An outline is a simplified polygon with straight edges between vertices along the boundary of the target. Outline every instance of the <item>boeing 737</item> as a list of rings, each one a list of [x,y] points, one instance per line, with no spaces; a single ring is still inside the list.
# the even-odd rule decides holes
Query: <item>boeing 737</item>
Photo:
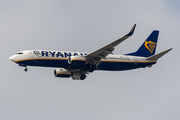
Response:
[[[135,24],[129,33],[117,40],[95,51],[90,53],[78,52],[56,51],[50,50],[27,50],[18,52],[14,55],[9,58],[12,61],[16,63],[20,66],[25,67],[24,71],[28,70],[27,66],[48,67],[55,67],[54,73],[55,77],[65,78],[69,78],[70,77],[74,80],[82,80],[86,79],[87,75],[88,74],[96,70],[116,71],[129,70],[139,68],[151,67],[152,65],[156,64],[157,60],[171,50],[173,49],[171,48],[169,49],[157,54],[155,54],[158,37],[159,31],[155,30],[153,31],[137,51],[135,52],[122,55],[115,55],[111,52],[113,52],[115,48],[113,48],[125,40],[133,34],[136,26],[136,24]]]

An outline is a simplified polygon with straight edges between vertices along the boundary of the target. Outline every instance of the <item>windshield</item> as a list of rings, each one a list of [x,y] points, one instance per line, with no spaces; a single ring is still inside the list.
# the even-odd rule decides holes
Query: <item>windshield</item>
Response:
[[[19,53],[15,53],[19,55],[23,54],[23,52],[17,52]]]

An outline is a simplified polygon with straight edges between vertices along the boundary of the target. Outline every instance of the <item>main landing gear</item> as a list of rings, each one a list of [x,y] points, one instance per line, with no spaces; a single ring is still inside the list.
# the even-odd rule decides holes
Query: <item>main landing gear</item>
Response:
[[[87,76],[84,74],[83,73],[80,77],[81,81],[82,80],[86,79]]]

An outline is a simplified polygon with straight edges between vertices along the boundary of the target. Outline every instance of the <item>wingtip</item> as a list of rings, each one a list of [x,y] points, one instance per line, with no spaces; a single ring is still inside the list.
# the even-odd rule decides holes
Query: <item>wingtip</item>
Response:
[[[174,49],[172,48],[171,48],[167,50],[169,51],[168,52]]]
[[[172,50],[174,48],[170,48],[165,51],[169,51],[168,52]]]
[[[136,25],[135,23],[131,30],[126,36],[131,36],[134,32]]]

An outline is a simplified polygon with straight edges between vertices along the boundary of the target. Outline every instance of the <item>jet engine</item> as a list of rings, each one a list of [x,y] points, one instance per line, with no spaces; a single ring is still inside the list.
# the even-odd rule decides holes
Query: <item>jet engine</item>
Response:
[[[72,65],[85,65],[86,61],[85,57],[81,56],[70,56],[68,60],[68,63]]]
[[[71,76],[71,72],[65,69],[61,68],[62,69],[55,69],[54,72],[55,77],[60,77],[69,78]]]

